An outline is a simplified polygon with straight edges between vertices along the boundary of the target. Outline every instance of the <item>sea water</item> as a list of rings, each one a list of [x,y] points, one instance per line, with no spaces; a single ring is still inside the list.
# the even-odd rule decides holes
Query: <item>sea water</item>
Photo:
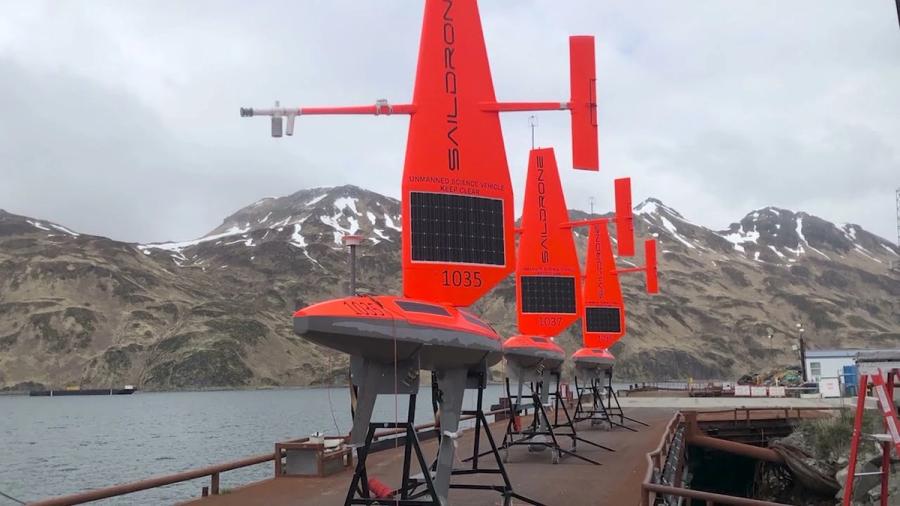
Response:
[[[25,502],[56,495],[67,494],[146,478],[154,475],[169,474],[273,451],[275,442],[303,437],[317,431],[331,435],[348,433],[351,424],[349,389],[335,388],[150,393],[139,392],[132,395],[52,397],[0,396],[0,491]],[[209,477],[106,500],[101,504],[167,504],[200,496],[201,487],[209,485]],[[267,463],[221,474],[221,488],[226,489],[273,476],[273,463]],[[407,396],[380,396],[373,421],[405,420],[407,411]],[[430,389],[423,388],[418,397],[416,423],[433,422]],[[485,391],[484,408],[497,403],[502,391],[500,385],[491,385]],[[475,409],[475,391],[467,391],[463,409]],[[0,495],[0,505],[17,504]]]

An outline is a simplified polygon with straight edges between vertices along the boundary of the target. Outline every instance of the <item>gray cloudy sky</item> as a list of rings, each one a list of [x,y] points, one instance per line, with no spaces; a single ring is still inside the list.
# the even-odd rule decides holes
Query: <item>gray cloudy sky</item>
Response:
[[[351,183],[398,197],[407,118],[302,118],[293,139],[272,140],[265,119],[240,119],[239,106],[266,106],[279,98],[285,105],[368,104],[381,97],[400,103],[410,99],[421,19],[419,1],[63,1],[0,0],[0,208],[65,224],[77,230],[132,241],[185,240],[215,228],[227,214],[262,197],[284,195],[305,187]],[[480,6],[497,94],[501,100],[566,100],[568,95],[568,33],[597,35],[601,174],[563,171],[570,207],[587,208],[589,195],[597,197],[599,209],[610,209],[612,178],[632,175],[635,202],[654,195],[696,222],[720,229],[752,209],[769,205],[805,210],[837,222],[853,222],[895,240],[894,189],[900,185],[900,32],[893,0],[623,1],[483,1]],[[530,142],[527,115],[504,115],[503,123],[513,180],[520,190]],[[538,144],[556,146],[561,167],[570,166],[568,114],[548,113],[539,117]]]

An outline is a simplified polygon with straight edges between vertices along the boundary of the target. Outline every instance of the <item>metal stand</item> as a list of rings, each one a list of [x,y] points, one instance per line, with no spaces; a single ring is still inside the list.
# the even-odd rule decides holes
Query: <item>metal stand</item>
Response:
[[[430,472],[423,472],[428,470],[428,466],[422,451],[414,425],[416,394],[410,394],[407,420],[403,422],[370,423],[364,445],[356,450],[358,460],[345,502],[345,506],[357,504],[366,505],[379,505],[387,503],[400,506],[441,505]],[[366,461],[375,433],[377,429],[405,429],[404,444],[404,461],[401,488],[393,493],[393,497],[388,499],[375,497],[371,497],[366,469]],[[424,489],[416,497],[429,496],[426,500],[411,497],[409,491],[413,478],[410,477],[412,451],[415,451],[417,463],[422,471]],[[395,498],[397,493],[401,494],[400,499]]]
[[[396,439],[403,439],[404,459],[400,499],[387,499],[391,504],[402,506],[427,505],[441,506],[438,490],[429,473],[424,473],[425,491],[422,495],[429,495],[427,500],[412,500],[405,491],[409,485],[412,454],[414,450],[419,467],[423,472],[428,470],[428,465],[424,457],[414,425],[416,401],[419,388],[419,367],[417,358],[392,364],[379,363],[357,356],[351,356],[351,383],[353,387],[353,428],[350,435],[357,452],[357,462],[344,504],[348,506],[355,504],[371,505],[384,504],[386,500],[382,497],[372,497],[366,469],[367,457],[371,452],[376,429],[403,429],[406,433]],[[376,399],[379,394],[390,395],[409,394],[409,404],[406,422],[371,422],[372,415]]]
[[[531,383],[531,404],[535,411],[531,424],[527,427],[522,427],[519,421],[521,412],[527,413],[528,405],[514,402],[510,389],[509,377],[506,381],[507,396],[510,402],[510,417],[502,445],[505,453],[504,458],[508,462],[509,448],[513,446],[526,445],[531,451],[547,448],[551,450],[551,462],[556,465],[563,456],[571,456],[595,465],[601,465],[601,463],[576,453],[578,441],[609,451],[614,452],[613,449],[585,439],[578,436],[559,391],[559,382],[557,382],[557,390],[554,396],[555,410],[554,423],[551,422],[541,398],[542,389],[546,387],[543,381]],[[571,449],[565,449],[560,446],[559,439],[565,437],[571,440]],[[564,412],[567,423],[559,423],[558,415],[560,410]],[[557,429],[563,429],[567,431],[559,433]]]
[[[612,386],[612,373],[606,373],[606,383],[601,378],[591,377],[589,385],[579,384],[577,374],[575,380],[577,403],[574,418],[574,422],[590,420],[592,425],[607,423],[612,427],[619,427],[634,432],[638,430],[625,424],[626,420],[649,428],[649,425],[639,420],[624,415],[624,411]],[[590,394],[591,404],[589,409],[585,409],[581,399],[586,393]]]
[[[451,476],[468,476],[480,474],[495,475],[500,475],[503,483],[494,485],[482,484],[461,483],[450,481],[450,489],[488,490],[500,493],[503,498],[503,506],[510,506],[514,498],[531,505],[544,506],[543,504],[515,492],[503,462],[483,409],[483,392],[486,385],[487,370],[484,369],[469,375],[467,387],[477,388],[477,404],[475,410],[465,410],[460,413],[465,416],[472,416],[475,420],[475,432],[473,442],[473,456],[461,460],[465,462],[471,462],[471,467],[451,469]],[[480,467],[480,458],[487,455],[492,455],[497,468],[488,468]],[[488,451],[480,452],[482,430],[485,434],[489,447]],[[436,380],[432,380],[433,399],[437,400],[441,396]],[[428,485],[421,480],[415,480],[411,484],[413,490],[422,485]],[[431,467],[432,472],[436,471],[438,459],[437,457]],[[427,489],[410,497],[416,497],[427,492]],[[433,401],[436,413],[438,404]]]

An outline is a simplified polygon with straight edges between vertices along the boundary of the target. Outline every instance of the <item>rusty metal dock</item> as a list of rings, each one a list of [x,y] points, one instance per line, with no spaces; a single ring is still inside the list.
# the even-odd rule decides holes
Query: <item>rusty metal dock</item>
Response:
[[[557,465],[550,464],[547,452],[530,453],[524,448],[512,449],[506,466],[516,492],[552,505],[561,504],[572,506],[603,504],[638,504],[641,498],[641,485],[647,465],[646,455],[656,447],[674,413],[672,409],[638,408],[628,413],[651,425],[637,432],[618,430],[591,429],[586,423],[579,426],[579,436],[615,449],[615,453],[588,446],[579,446],[578,452],[602,462],[600,467],[572,458],[565,458]],[[266,505],[310,505],[323,506],[343,504],[351,473],[347,471],[323,478],[273,478],[185,503],[197,506]],[[389,478],[399,476],[403,458],[402,451],[385,450],[369,457],[369,475],[382,477],[389,486],[399,486]],[[476,506],[501,504],[502,499],[498,493],[452,489],[450,495],[451,503]],[[459,440],[460,453],[464,458],[471,452],[473,431],[468,431]],[[430,440],[422,445],[428,457],[433,457],[436,450],[435,440]],[[505,422],[490,424],[495,437],[502,439]],[[490,483],[490,477],[458,477],[477,483]]]

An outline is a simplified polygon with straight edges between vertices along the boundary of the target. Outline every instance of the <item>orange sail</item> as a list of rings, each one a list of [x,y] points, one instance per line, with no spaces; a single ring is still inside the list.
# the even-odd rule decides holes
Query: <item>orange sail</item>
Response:
[[[563,227],[568,221],[568,214],[553,148],[531,150],[526,182],[522,220],[522,231],[519,240],[516,268],[516,285],[518,326],[521,334],[553,337],[563,331],[578,319],[581,300],[581,284],[578,259],[571,230]]]
[[[405,296],[464,306],[472,304],[514,270],[514,222],[513,197],[498,111],[483,111],[480,103],[496,101],[476,2],[444,2],[430,1],[426,3],[413,98],[417,110],[411,117],[402,183],[403,227],[402,241],[403,291]]]
[[[293,135],[295,118],[308,115],[410,115],[410,122],[402,182],[402,242],[403,296],[458,306],[470,306],[515,269],[513,198],[499,117],[500,112],[547,111],[571,111],[573,164],[578,169],[599,170],[597,127],[595,44],[593,36],[570,36],[570,101],[498,102],[495,96],[476,0],[426,0],[412,103],[394,104],[379,99],[374,105],[323,107],[283,107],[278,103],[272,108],[241,108],[242,117],[272,116],[272,136]]]
[[[587,263],[585,272],[583,325],[583,343],[585,347],[608,348],[626,333],[624,304],[607,226],[605,223],[592,223],[590,229],[588,239]]]

